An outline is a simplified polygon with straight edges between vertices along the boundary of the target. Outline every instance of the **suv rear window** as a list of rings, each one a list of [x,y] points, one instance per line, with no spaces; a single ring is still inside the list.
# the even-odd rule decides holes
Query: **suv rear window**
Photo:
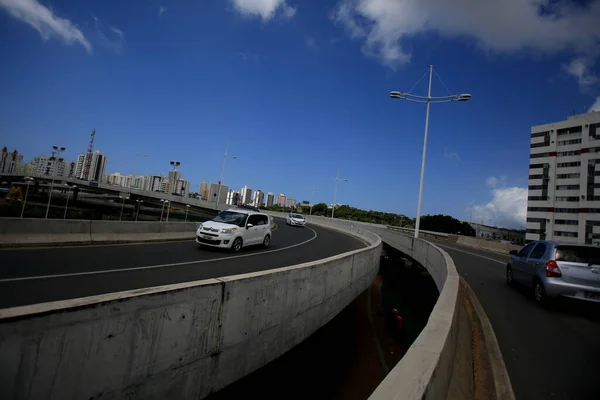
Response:
[[[600,264],[600,248],[596,249],[596,248],[580,246],[558,246],[556,249],[556,261],[575,262],[579,263],[594,264]]]

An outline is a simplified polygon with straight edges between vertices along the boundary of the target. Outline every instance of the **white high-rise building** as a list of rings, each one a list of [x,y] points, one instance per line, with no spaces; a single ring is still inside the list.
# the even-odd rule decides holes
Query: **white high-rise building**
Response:
[[[248,204],[250,204],[251,200],[252,193],[252,189],[250,188],[246,185],[241,190],[241,202],[243,205]]]
[[[182,179],[179,179],[175,182],[174,187],[173,194],[175,194],[180,195],[184,197],[188,197],[190,182]]]
[[[202,182],[200,185],[199,192],[200,198],[203,200],[208,200],[209,196],[210,186],[208,182]]]
[[[266,205],[268,207],[269,207],[273,206],[274,202],[274,194],[272,192],[268,192],[267,196]]]
[[[254,192],[252,204],[255,207],[259,207],[263,205],[264,205],[264,192],[263,192],[259,189]]]
[[[241,199],[241,195],[239,191],[235,190],[229,190],[227,194],[227,199],[226,204],[234,206],[238,204],[239,203]]]
[[[42,176],[63,177],[67,178],[73,176],[74,171],[75,163],[58,159],[52,159],[48,157],[37,157],[31,162],[34,167],[34,174]]]
[[[75,174],[76,178],[91,181],[105,181],[105,174],[107,157],[97,150],[92,153],[88,153],[79,155],[76,163]],[[91,159],[88,173],[86,176],[85,166],[89,159]]]
[[[600,245],[600,112],[591,112],[586,114],[570,116],[564,121],[531,127],[529,178],[528,187],[526,240],[554,240],[571,243]]]

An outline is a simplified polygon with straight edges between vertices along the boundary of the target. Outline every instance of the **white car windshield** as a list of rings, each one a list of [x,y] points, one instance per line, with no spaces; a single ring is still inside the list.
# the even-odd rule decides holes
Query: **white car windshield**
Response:
[[[243,226],[246,220],[247,214],[228,211],[224,211],[220,213],[211,221],[241,226]]]
[[[303,216],[301,215],[295,214],[291,214],[291,218],[298,219],[303,219]]]

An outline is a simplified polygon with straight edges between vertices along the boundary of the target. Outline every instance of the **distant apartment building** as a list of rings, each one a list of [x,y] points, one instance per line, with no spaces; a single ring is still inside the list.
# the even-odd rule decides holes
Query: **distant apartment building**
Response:
[[[174,184],[173,194],[180,195],[184,197],[188,197],[189,190],[190,186],[190,182],[187,181],[182,179],[178,179]]]
[[[69,178],[74,176],[75,163],[73,162],[61,160],[60,158],[40,157],[35,157],[30,164],[31,168],[29,169],[36,175],[42,176],[61,177]]]
[[[279,194],[277,197],[276,204],[281,207],[285,207],[286,205],[286,195],[284,194]]]
[[[8,151],[7,147],[4,147],[0,153],[0,173],[5,174],[12,174],[16,173],[17,168],[23,163],[23,157],[16,149],[11,152]]]
[[[250,188],[246,185],[241,190],[241,203],[245,205],[245,204],[249,204],[251,203],[252,195],[252,189]]]
[[[252,205],[255,207],[260,207],[264,205],[264,192],[263,192],[259,189],[255,191],[253,196]]]
[[[148,185],[149,190],[153,192],[164,192],[164,187],[166,179],[166,178],[161,175],[152,175],[154,176],[150,176],[150,181]]]
[[[225,204],[227,200],[227,194],[229,189],[228,186],[224,185],[220,185],[220,195],[218,195],[219,191],[219,184],[217,183],[211,183],[209,187],[209,190],[208,201],[213,202],[217,202],[217,198],[220,204],[221,203]]]
[[[269,207],[273,206],[274,202],[274,194],[272,192],[268,192],[266,202],[266,206]]]
[[[175,182],[182,179],[182,176],[180,171],[178,170],[173,170],[168,172],[168,180],[171,182]]]
[[[591,112],[586,114],[570,116],[564,121],[531,127],[527,214],[526,240],[554,240],[571,243],[600,245],[600,112]]]
[[[91,181],[105,181],[105,174],[107,157],[97,150],[91,153],[80,154],[77,159],[75,170],[75,178]],[[89,170],[86,175],[86,165],[89,159]]]
[[[297,204],[297,200],[293,198],[289,198],[288,200],[287,198],[287,206],[290,207],[295,207]]]
[[[208,182],[202,182],[200,185],[199,190],[200,198],[203,200],[208,200],[209,196],[210,186]]]
[[[241,202],[241,195],[239,191],[235,190],[229,190],[228,194],[227,192],[227,197],[226,204],[234,206]]]

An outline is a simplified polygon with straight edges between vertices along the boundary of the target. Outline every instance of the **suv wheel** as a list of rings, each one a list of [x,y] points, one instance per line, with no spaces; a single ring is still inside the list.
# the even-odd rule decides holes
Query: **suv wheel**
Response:
[[[233,242],[231,248],[233,252],[239,252],[241,249],[243,245],[243,243],[242,239],[238,237]]]
[[[270,235],[266,235],[263,241],[263,246],[266,248],[268,248],[270,244]]]
[[[508,286],[513,287],[515,283],[514,277],[512,269],[510,265],[507,265],[506,270],[506,281],[508,285]]]

